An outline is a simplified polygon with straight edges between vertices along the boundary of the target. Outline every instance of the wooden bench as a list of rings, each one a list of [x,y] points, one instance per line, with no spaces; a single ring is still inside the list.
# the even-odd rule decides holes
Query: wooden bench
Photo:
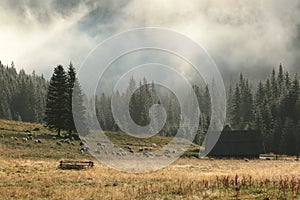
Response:
[[[65,169],[63,170],[67,169],[72,170],[72,169],[77,170],[88,169],[93,168],[94,164],[94,162],[90,161],[82,161],[66,160],[62,161],[64,160],[60,161],[60,163],[59,168],[61,169]]]

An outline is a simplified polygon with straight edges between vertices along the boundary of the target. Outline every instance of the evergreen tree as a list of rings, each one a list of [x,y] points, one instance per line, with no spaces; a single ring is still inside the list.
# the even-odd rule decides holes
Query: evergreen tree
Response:
[[[68,108],[66,122],[66,127],[70,135],[72,133],[72,131],[76,131],[76,128],[74,122],[72,108],[72,102],[74,87],[76,79],[76,73],[72,63],[71,62],[68,69],[67,80],[67,86],[68,84],[67,91],[68,95],[67,104],[67,110]],[[82,104],[83,100],[81,99],[75,99],[79,101],[78,104]],[[79,92],[81,91],[79,87],[78,90],[76,91]],[[82,97],[81,96],[81,94],[77,94],[79,95],[78,98]],[[80,86],[78,84],[77,87],[78,87]]]
[[[231,124],[231,120],[230,119],[232,118],[231,114],[232,114],[233,98],[233,93],[232,86],[230,85],[228,94],[227,95],[227,102],[226,121],[227,124]]]
[[[285,76],[285,83],[286,91],[288,91],[290,89],[291,81],[288,71],[287,73],[286,71]]]
[[[241,118],[240,106],[241,102],[240,89],[238,85],[236,85],[236,86],[233,99],[232,106],[232,114],[231,112],[232,120],[231,118],[232,123],[232,127],[234,127],[236,129],[240,129],[241,127],[240,122],[241,124],[242,119]]]
[[[283,95],[284,85],[284,73],[282,65],[280,63],[279,70],[277,79],[278,87],[278,93],[279,97]]]
[[[84,102],[84,94],[83,94],[79,83],[77,79],[76,79],[74,83],[72,99],[72,120],[73,120],[71,124],[68,124],[68,127],[67,127],[69,131],[78,132],[87,134],[88,130],[87,129],[86,112],[86,108],[83,106]],[[76,121],[76,128],[75,125],[73,115],[75,117]]]
[[[263,104],[262,111],[261,109],[262,115],[262,124],[260,128],[260,129],[262,132],[263,138],[267,152],[271,152],[272,150],[273,128],[274,130],[274,120],[272,115],[270,106],[267,100],[265,100]]]
[[[57,135],[60,136],[61,135],[61,131],[62,129],[66,129],[66,120],[68,116],[68,85],[66,72],[64,71],[63,66],[59,65],[54,69],[54,72],[52,78],[51,76],[50,84],[48,90],[46,104],[46,110],[45,115],[46,113],[45,121],[49,129],[54,129],[57,131]]]
[[[275,69],[273,69],[271,78],[272,94],[273,100],[277,99],[278,97],[278,89],[276,75]]]
[[[256,94],[256,105],[257,107],[261,107],[263,102],[265,98],[265,92],[264,87],[262,82],[260,80]]]
[[[244,123],[242,128],[245,129],[246,127],[251,128],[252,123],[253,119],[253,100],[250,86],[248,80],[245,80],[244,83],[244,88],[242,92],[241,112],[242,112],[244,122],[243,120],[243,124]]]

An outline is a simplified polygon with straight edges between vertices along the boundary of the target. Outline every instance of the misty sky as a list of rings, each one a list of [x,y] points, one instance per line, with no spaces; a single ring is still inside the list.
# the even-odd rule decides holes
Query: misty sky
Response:
[[[218,66],[225,80],[229,81],[236,78],[236,72],[245,72],[252,80],[264,77],[272,68],[277,66],[281,63],[292,71],[300,72],[300,1],[294,0],[242,0],[191,0],[187,1],[165,0],[132,0],[128,1],[106,0],[23,0],[0,0],[0,60],[5,64],[9,64],[14,61],[18,69],[23,68],[29,73],[34,69],[38,74],[43,73],[48,78],[52,72],[53,67],[59,64],[67,65],[71,60],[78,67],[88,53],[98,44],[111,35],[135,28],[150,26],[172,29],[186,35],[200,44],[207,50]]]

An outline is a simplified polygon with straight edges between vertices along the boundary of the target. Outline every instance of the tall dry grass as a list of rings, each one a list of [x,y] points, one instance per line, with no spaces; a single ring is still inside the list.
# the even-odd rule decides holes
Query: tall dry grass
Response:
[[[17,159],[11,161],[0,159],[0,199],[255,199],[299,199],[300,173],[300,163],[289,161],[260,161],[258,160],[246,162],[242,160],[207,160],[181,159],[172,165],[166,168],[155,172],[144,174],[132,174],[119,172],[97,163],[94,169],[78,171],[61,170],[57,168],[59,162],[50,160],[44,161],[21,160]]]

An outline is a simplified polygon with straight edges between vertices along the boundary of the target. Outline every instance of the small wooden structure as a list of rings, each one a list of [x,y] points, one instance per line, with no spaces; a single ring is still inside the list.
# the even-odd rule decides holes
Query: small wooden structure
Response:
[[[223,157],[244,158],[259,158],[259,154],[265,153],[264,150],[262,138],[260,131],[249,131],[241,130],[235,131],[227,130],[223,130],[221,134],[213,133],[207,136],[206,141],[206,149],[210,149],[207,155],[210,157]],[[216,145],[212,142],[217,140]]]
[[[94,164],[94,162],[90,161],[83,161],[67,160],[61,160],[60,163],[59,167],[60,169],[69,170],[79,170],[93,168]]]

